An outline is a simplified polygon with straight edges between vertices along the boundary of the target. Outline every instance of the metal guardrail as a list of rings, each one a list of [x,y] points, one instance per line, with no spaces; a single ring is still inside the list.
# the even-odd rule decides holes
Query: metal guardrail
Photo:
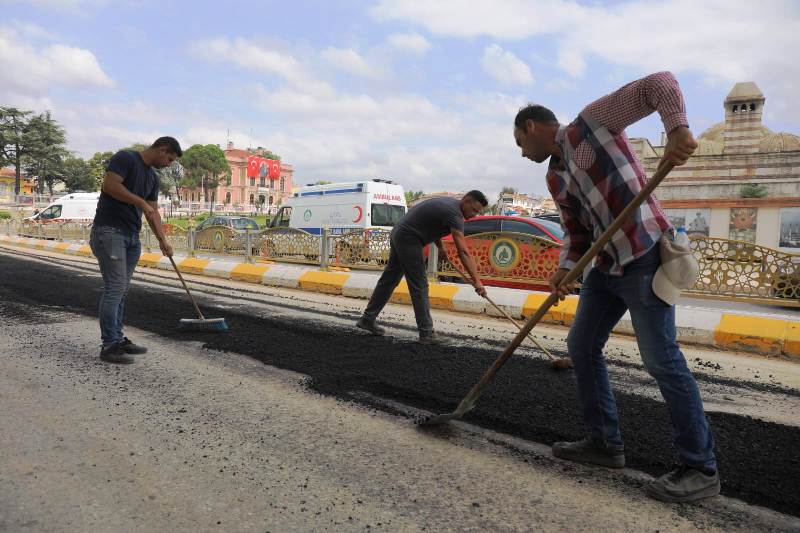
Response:
[[[318,265],[324,269],[331,267],[380,270],[386,265],[390,254],[389,232],[383,229],[371,228],[335,236],[325,229],[320,236],[292,228],[274,228],[258,231],[235,231],[225,226],[213,226],[197,231],[165,223],[165,234],[174,251],[192,256],[198,254],[242,257],[248,262],[264,260]],[[745,242],[714,238],[693,237],[690,241],[692,250],[700,265],[701,274],[694,287],[683,292],[688,296],[800,307],[800,254],[792,254]],[[510,286],[522,286],[546,290],[548,278],[557,270],[560,245],[546,239],[519,233],[494,232],[468,236],[466,241],[471,254],[475,257],[481,278]],[[92,225],[76,223],[35,223],[7,219],[0,221],[0,231],[9,236],[16,235],[63,241],[87,243]],[[450,262],[461,266],[453,241],[445,241],[444,246],[448,261],[439,260],[434,246],[430,247],[428,271],[431,276],[446,279],[461,278]],[[140,236],[145,252],[157,251],[159,245],[146,224]]]
[[[683,293],[705,297],[714,296],[745,301],[786,305],[800,307],[800,254],[792,254],[745,242],[716,238],[694,237],[689,240],[691,248],[700,265],[700,275],[695,286]]]

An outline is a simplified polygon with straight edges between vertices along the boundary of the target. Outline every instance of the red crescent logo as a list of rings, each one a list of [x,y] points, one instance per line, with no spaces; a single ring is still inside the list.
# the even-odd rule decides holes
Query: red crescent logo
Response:
[[[357,223],[362,219],[363,215],[363,209],[359,206],[354,206],[354,209],[357,213],[356,218],[352,222]]]

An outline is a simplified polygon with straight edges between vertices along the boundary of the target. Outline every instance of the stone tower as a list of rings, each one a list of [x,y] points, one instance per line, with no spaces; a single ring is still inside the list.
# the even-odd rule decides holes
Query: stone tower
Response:
[[[755,153],[759,151],[759,144],[763,136],[762,129],[762,115],[765,98],[763,94],[754,82],[740,82],[735,85],[724,101],[725,115],[725,126],[723,138],[724,144],[724,153],[729,154]]]

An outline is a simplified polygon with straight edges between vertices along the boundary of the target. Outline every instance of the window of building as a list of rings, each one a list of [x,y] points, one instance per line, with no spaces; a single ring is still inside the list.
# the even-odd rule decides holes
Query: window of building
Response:
[[[261,177],[259,180],[259,186],[261,187],[265,187],[266,185],[266,179],[265,177]]]
[[[254,204],[254,194],[250,194],[249,199],[249,204],[252,205]]]
[[[226,192],[226,197],[225,202],[226,204],[230,204],[231,202],[231,194],[230,192]]]
[[[750,111],[755,111],[756,109],[756,105],[753,103],[751,103],[749,107]]]
[[[735,113],[738,111],[738,105],[736,104],[735,103],[732,107],[732,112]]]
[[[280,191],[284,192],[283,191],[285,190],[285,179],[286,178],[282,177],[280,179]]]
[[[255,179],[256,178],[252,177],[250,179],[250,186],[253,187],[255,186]]]

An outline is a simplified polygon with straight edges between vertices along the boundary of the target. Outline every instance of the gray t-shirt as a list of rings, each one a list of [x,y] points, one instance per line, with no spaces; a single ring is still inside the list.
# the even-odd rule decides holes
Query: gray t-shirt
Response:
[[[410,209],[401,219],[395,227],[395,231],[412,234],[420,238],[423,244],[428,244],[450,234],[452,229],[464,232],[464,218],[459,206],[460,199],[445,197],[440,197],[424,201]]]

